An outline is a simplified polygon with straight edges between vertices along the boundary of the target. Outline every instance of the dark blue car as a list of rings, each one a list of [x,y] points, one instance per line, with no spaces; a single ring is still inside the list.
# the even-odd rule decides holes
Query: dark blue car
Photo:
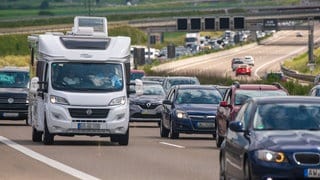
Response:
[[[179,133],[187,133],[191,134],[195,133],[202,134],[212,134],[215,138],[215,118],[218,105],[222,98],[220,93],[216,87],[207,85],[176,85],[171,88],[163,102],[163,109],[162,116],[160,124],[160,133],[161,137],[169,137],[173,139],[179,138]]]
[[[320,178],[320,98],[301,96],[285,96],[281,97],[262,97],[249,99],[241,108],[234,121],[229,124],[227,136],[222,144],[220,152],[220,179],[299,179]]]

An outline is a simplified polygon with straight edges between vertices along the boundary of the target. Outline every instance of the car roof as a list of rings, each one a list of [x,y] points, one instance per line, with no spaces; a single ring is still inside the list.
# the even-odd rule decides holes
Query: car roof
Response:
[[[183,89],[214,89],[219,90],[215,87],[217,86],[211,85],[202,85],[190,84],[192,85],[188,84],[183,84],[181,85],[175,85],[176,88]]]
[[[251,99],[257,103],[275,103],[273,104],[280,103],[291,103],[295,102],[302,103],[320,103],[320,98],[316,98],[312,96],[270,96],[266,97],[255,97]]]
[[[29,72],[29,68],[27,67],[21,67],[9,66],[11,67],[6,67],[0,68],[0,71],[3,72],[9,72],[13,71],[18,72]]]
[[[287,91],[285,89],[278,84],[270,85],[272,84],[238,84],[240,85],[235,85],[233,86],[237,89],[254,90],[283,90]]]
[[[167,76],[166,79],[198,79],[194,76]]]

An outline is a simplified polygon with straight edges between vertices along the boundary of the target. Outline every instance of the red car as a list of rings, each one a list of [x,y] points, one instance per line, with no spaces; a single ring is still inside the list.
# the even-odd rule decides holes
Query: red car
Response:
[[[251,76],[251,66],[247,65],[248,64],[245,64],[238,66],[236,70],[236,76],[241,75],[246,75]]]

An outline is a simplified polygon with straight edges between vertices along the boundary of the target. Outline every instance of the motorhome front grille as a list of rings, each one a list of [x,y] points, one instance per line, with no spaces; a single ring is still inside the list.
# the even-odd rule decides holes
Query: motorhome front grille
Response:
[[[109,110],[110,109],[99,109],[81,108],[69,108],[69,112],[72,118],[106,118],[108,116]]]

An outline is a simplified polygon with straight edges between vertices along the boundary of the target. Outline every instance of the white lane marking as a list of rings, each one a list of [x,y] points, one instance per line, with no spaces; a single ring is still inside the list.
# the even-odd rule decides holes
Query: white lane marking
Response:
[[[162,144],[175,147],[180,148],[185,148],[185,146],[182,146],[169,143],[164,142],[160,142],[158,143]]]
[[[0,137],[0,142],[1,142],[18,151],[28,156],[41,162],[59,170],[65,173],[80,179],[89,180],[99,180],[99,178],[97,178],[88,174],[85,173],[66,165],[54,160],[47,157],[23,146],[16,143],[5,137],[1,136]]]

